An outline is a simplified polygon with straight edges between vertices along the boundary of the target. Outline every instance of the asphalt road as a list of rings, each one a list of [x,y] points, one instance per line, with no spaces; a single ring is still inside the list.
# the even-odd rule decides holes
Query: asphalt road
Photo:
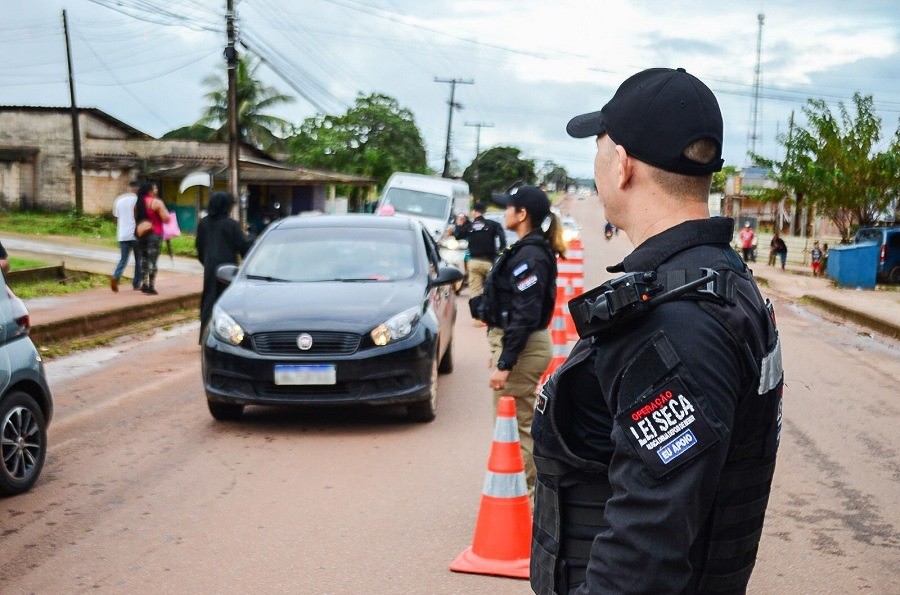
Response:
[[[7,593],[54,592],[224,592],[247,591],[333,593],[528,593],[526,582],[450,573],[446,566],[470,542],[493,428],[484,331],[472,326],[462,299],[455,341],[456,372],[442,377],[437,421],[427,425],[406,422],[400,409],[310,410],[249,409],[240,423],[217,423],[208,415],[201,390],[196,325],[180,327],[153,337],[56,360],[47,366],[58,409],[50,432],[51,452],[43,476],[32,493],[0,501],[0,591]],[[855,328],[827,323],[798,305],[776,299],[785,353],[785,422],[779,463],[752,592],[900,592],[898,485],[900,481],[897,387],[900,382],[900,350],[897,343],[863,336]],[[565,205],[585,226],[588,287],[608,277],[602,266],[616,262],[630,250],[625,235],[604,242],[599,205],[594,197]]]

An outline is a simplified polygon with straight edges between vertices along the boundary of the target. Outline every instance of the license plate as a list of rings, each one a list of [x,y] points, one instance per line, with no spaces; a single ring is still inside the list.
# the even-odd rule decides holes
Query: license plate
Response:
[[[323,364],[319,365],[275,365],[274,372],[274,383],[277,385],[332,385],[336,384],[336,370],[334,365],[330,364]]]

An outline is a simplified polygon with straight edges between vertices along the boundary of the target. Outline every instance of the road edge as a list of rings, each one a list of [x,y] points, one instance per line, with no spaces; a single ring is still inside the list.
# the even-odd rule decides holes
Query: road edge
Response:
[[[199,307],[201,292],[193,292],[163,299],[149,300],[139,308],[133,305],[35,325],[30,328],[29,335],[37,347],[43,344],[69,340],[79,337],[126,326],[132,323],[147,320],[175,310],[194,307]]]

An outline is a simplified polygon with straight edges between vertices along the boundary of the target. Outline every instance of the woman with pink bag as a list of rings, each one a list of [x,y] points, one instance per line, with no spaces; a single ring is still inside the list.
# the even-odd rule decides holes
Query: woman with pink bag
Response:
[[[135,208],[136,234],[140,251],[142,278],[141,291],[148,295],[159,295],[154,286],[157,273],[157,266],[163,234],[163,225],[170,220],[170,215],[162,200],[158,198],[158,189],[155,184],[145,183],[139,188],[138,197]]]

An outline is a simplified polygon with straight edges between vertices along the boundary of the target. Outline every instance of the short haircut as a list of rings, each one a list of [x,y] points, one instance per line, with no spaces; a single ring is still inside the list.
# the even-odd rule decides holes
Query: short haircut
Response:
[[[473,211],[484,213],[486,212],[487,208],[487,206],[485,202],[479,201],[474,203],[473,207]]]
[[[139,188],[140,184],[135,180],[133,180],[128,183],[128,187],[136,189]]]
[[[697,176],[692,176],[670,172],[651,166],[650,171],[650,177],[664,190],[671,195],[707,201],[712,180],[712,174]],[[718,145],[713,139],[700,139],[692,142],[684,151],[683,156],[698,163],[708,163],[718,157]]]

